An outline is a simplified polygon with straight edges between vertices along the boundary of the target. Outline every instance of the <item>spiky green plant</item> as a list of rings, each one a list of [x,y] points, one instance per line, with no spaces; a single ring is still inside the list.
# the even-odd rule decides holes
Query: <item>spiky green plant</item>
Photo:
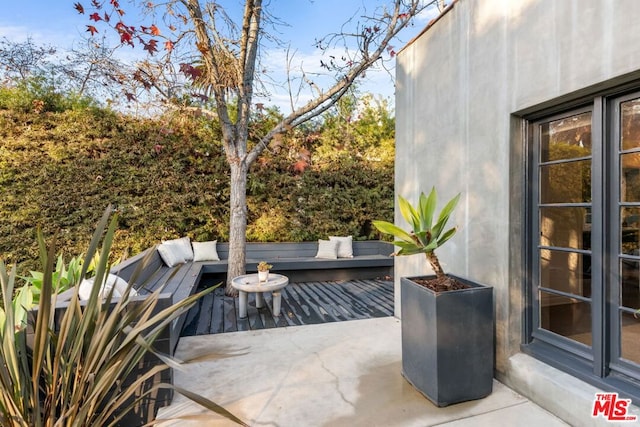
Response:
[[[116,215],[110,222],[111,210],[107,209],[90,243],[80,277],[84,277],[94,253],[99,253],[93,290],[88,301],[80,301],[76,289],[61,317],[56,321],[55,316],[57,296],[54,291],[53,274],[55,255],[55,243],[47,249],[44,239],[39,238],[40,257],[44,273],[39,305],[31,328],[14,329],[16,310],[10,299],[16,282],[16,265],[9,271],[0,259],[0,284],[4,299],[5,320],[0,332],[0,426],[101,426],[114,425],[145,398],[161,388],[172,388],[191,399],[241,425],[246,425],[239,419],[213,402],[170,384],[157,384],[141,393],[141,385],[169,366],[178,366],[173,359],[154,350],[152,346],[156,338],[171,321],[184,312],[199,298],[214,289],[210,288],[160,311],[156,309],[162,289],[143,297],[130,297],[129,291],[140,269],[134,274],[124,297],[112,300],[112,293],[103,301],[99,299],[100,284],[104,283],[109,268],[108,257],[117,221]],[[123,380],[130,376],[148,351],[154,354],[163,362],[141,374],[128,386],[123,385]]]
[[[445,231],[446,225],[460,198],[460,193],[447,203],[435,219],[437,196],[436,191],[433,187],[428,197],[422,191],[416,208],[402,196],[398,196],[400,213],[411,227],[411,231],[406,231],[390,222],[382,221],[373,221],[373,225],[381,232],[395,237],[394,245],[401,248],[394,254],[398,256],[419,254],[423,253],[438,278],[443,278],[445,274],[434,251],[449,240],[457,231],[456,226]]]

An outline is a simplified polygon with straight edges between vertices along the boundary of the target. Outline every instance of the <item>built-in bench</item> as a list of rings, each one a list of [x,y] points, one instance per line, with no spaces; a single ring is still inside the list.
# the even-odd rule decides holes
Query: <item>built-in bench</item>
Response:
[[[379,241],[354,241],[352,245],[354,258],[323,259],[315,257],[318,251],[318,242],[272,243],[247,243],[246,266],[247,272],[256,272],[259,261],[265,261],[273,265],[272,272],[287,275],[292,282],[341,280],[354,279],[368,279],[393,275],[393,259],[390,255],[394,249],[393,245],[387,242]],[[219,250],[219,254],[222,259],[228,258],[228,244],[222,244]]]
[[[261,260],[273,265],[272,272],[286,275],[291,282],[367,279],[389,276],[393,274],[392,244],[380,241],[353,241],[353,258],[323,259],[315,258],[318,248],[317,242],[274,243],[247,243],[246,252],[246,272],[257,272],[257,265]],[[150,293],[164,285],[162,295],[169,295],[172,305],[194,293],[203,274],[215,275],[222,283],[226,281],[229,247],[228,243],[218,243],[217,248],[220,261],[189,262],[172,268],[166,266],[155,248],[150,248],[137,255],[126,260],[112,268],[111,272],[129,281],[141,262],[146,259],[146,266],[139,271],[133,286],[142,295]],[[170,334],[170,354],[175,350],[186,317],[186,313],[172,322]]]
[[[246,272],[257,272],[257,265],[261,260],[273,265],[272,272],[286,275],[291,282],[344,280],[353,279],[371,279],[393,275],[393,258],[389,256],[393,251],[393,244],[381,241],[353,241],[353,258],[325,259],[315,258],[318,248],[318,242],[280,243],[246,243]],[[201,279],[204,274],[213,275],[215,280],[225,283],[228,265],[229,243],[218,243],[217,248],[220,261],[189,262],[173,267],[166,266],[155,247],[150,248],[114,266],[110,272],[130,282],[139,294],[130,298],[133,304],[144,299],[149,294],[162,287],[155,312],[177,303],[195,292]],[[171,401],[173,394],[169,389],[160,389],[123,420],[120,425],[141,425],[153,419],[158,408],[168,405]],[[160,334],[153,346],[159,351],[173,355],[177,346],[187,312],[174,320],[168,328]],[[60,319],[74,290],[70,290],[58,296],[56,307],[56,317]],[[159,382],[172,383],[172,369],[166,369],[147,382],[143,387],[148,387]],[[137,372],[146,372],[161,361],[149,354],[139,365]],[[133,372],[127,382],[136,380],[138,374]]]

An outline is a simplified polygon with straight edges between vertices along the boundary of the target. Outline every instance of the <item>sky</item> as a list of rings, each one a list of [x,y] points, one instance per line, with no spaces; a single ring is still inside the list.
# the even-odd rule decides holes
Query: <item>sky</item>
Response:
[[[339,32],[343,24],[351,19],[355,21],[365,10],[372,11],[376,5],[387,3],[383,0],[267,0],[263,3],[269,6],[269,12],[283,23],[270,30],[282,41],[290,45],[291,52],[295,52],[296,65],[304,67],[307,72],[320,71],[320,53],[314,42],[316,38],[335,32]],[[86,35],[86,25],[90,23],[87,15],[79,15],[73,6],[78,1],[88,9],[91,0],[0,0],[3,5],[0,15],[0,37],[16,42],[25,41],[29,36],[36,44],[53,45],[61,51],[81,42]],[[359,83],[360,92],[370,93],[393,101],[394,88],[393,79],[394,70],[389,71],[379,70],[369,72]],[[280,83],[285,81],[285,47],[271,47],[262,52],[263,64],[269,71],[269,80]],[[398,51],[427,25],[437,12],[433,9],[414,20],[412,26],[401,33],[401,38],[393,43],[394,50]],[[262,102],[266,105],[276,105],[284,112],[290,111],[288,91],[279,84],[267,87],[269,94],[263,99],[255,99],[255,102]],[[128,4],[128,0],[119,0],[130,21],[134,11]],[[240,5],[240,0],[222,0],[221,4]],[[304,103],[310,95],[302,93],[297,103]],[[138,55],[126,47],[121,54],[128,55]],[[393,67],[396,63],[392,58],[386,65]],[[321,87],[325,85],[321,77],[317,77]]]

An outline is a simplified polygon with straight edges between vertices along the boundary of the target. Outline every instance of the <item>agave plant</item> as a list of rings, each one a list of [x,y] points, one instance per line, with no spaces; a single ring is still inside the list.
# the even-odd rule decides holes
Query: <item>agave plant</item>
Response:
[[[399,196],[399,208],[403,217],[411,227],[411,231],[406,231],[390,222],[382,221],[373,221],[373,225],[381,232],[395,237],[394,245],[400,248],[394,255],[400,256],[404,255],[425,254],[426,258],[437,278],[443,278],[445,274],[434,251],[449,240],[457,231],[456,227],[445,230],[446,225],[460,198],[460,193],[447,203],[435,220],[435,214],[437,199],[437,193],[433,187],[428,197],[422,191],[417,207],[412,206],[404,197]]]
[[[177,362],[168,356],[159,353],[152,347],[156,338],[175,318],[186,311],[196,300],[215,288],[210,288],[162,310],[157,309],[161,289],[143,298],[130,296],[129,292],[136,277],[135,272],[123,297],[112,300],[111,292],[104,301],[98,295],[109,269],[108,258],[117,220],[116,216],[109,222],[111,210],[107,209],[92,239],[79,277],[84,277],[94,255],[98,254],[94,287],[89,300],[80,302],[77,283],[73,284],[76,290],[60,316],[56,315],[56,295],[53,275],[55,252],[54,243],[48,249],[43,239],[39,237],[40,256],[43,272],[40,300],[29,328],[15,329],[16,308],[10,299],[16,282],[16,265],[9,271],[0,259],[0,283],[4,301],[5,320],[0,331],[0,426],[100,426],[115,425],[143,400],[161,388],[170,388],[239,424],[246,425],[239,419],[215,403],[171,384],[157,384],[147,390],[140,389],[142,385],[169,366],[177,367]],[[130,377],[147,353],[154,353],[162,362],[138,375],[130,385],[123,381]]]

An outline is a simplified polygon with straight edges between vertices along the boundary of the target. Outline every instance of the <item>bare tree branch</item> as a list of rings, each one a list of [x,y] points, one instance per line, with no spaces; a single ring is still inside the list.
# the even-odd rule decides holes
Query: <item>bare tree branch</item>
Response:
[[[292,111],[287,115],[249,149],[248,141],[254,91],[261,83],[261,75],[257,72],[260,61],[259,53],[262,43],[270,35],[263,29],[272,19],[264,9],[263,0],[245,0],[240,25],[234,24],[218,1],[182,0],[170,0],[165,5],[167,12],[165,16],[176,23],[168,26],[174,34],[170,39],[182,42],[185,54],[191,55],[191,60],[180,64],[180,68],[188,77],[183,89],[197,88],[208,96],[213,95],[215,112],[208,110],[205,114],[217,117],[221,125],[223,144],[231,175],[230,214],[230,242],[228,278],[244,274],[247,219],[246,188],[249,168],[277,135],[323,114],[344,96],[361,76],[376,63],[391,59],[396,55],[390,42],[408,25],[415,16],[441,0],[389,0],[388,8],[379,8],[370,16],[365,16],[356,23],[356,13],[342,26],[341,32],[318,40],[320,50],[340,46],[344,53],[340,58],[332,55],[320,65],[329,73],[334,74],[335,81],[328,88],[322,89],[303,70],[296,98],[305,84],[315,96],[302,106],[295,108],[291,70],[292,58],[287,50],[286,56],[287,82]],[[156,45],[157,27],[147,27],[141,31],[135,27],[117,23],[112,26],[119,33],[123,44],[131,45],[137,40],[153,55]],[[169,81],[158,77],[170,68],[168,62],[153,75],[139,70],[140,81],[155,88],[156,92],[166,97],[172,94],[170,90],[158,86]],[[102,3],[92,2],[93,7],[102,8]],[[226,293],[233,293],[233,289],[228,285]],[[178,49],[173,42],[168,46]],[[184,36],[192,33],[193,38]],[[167,57],[175,55],[170,52]]]

